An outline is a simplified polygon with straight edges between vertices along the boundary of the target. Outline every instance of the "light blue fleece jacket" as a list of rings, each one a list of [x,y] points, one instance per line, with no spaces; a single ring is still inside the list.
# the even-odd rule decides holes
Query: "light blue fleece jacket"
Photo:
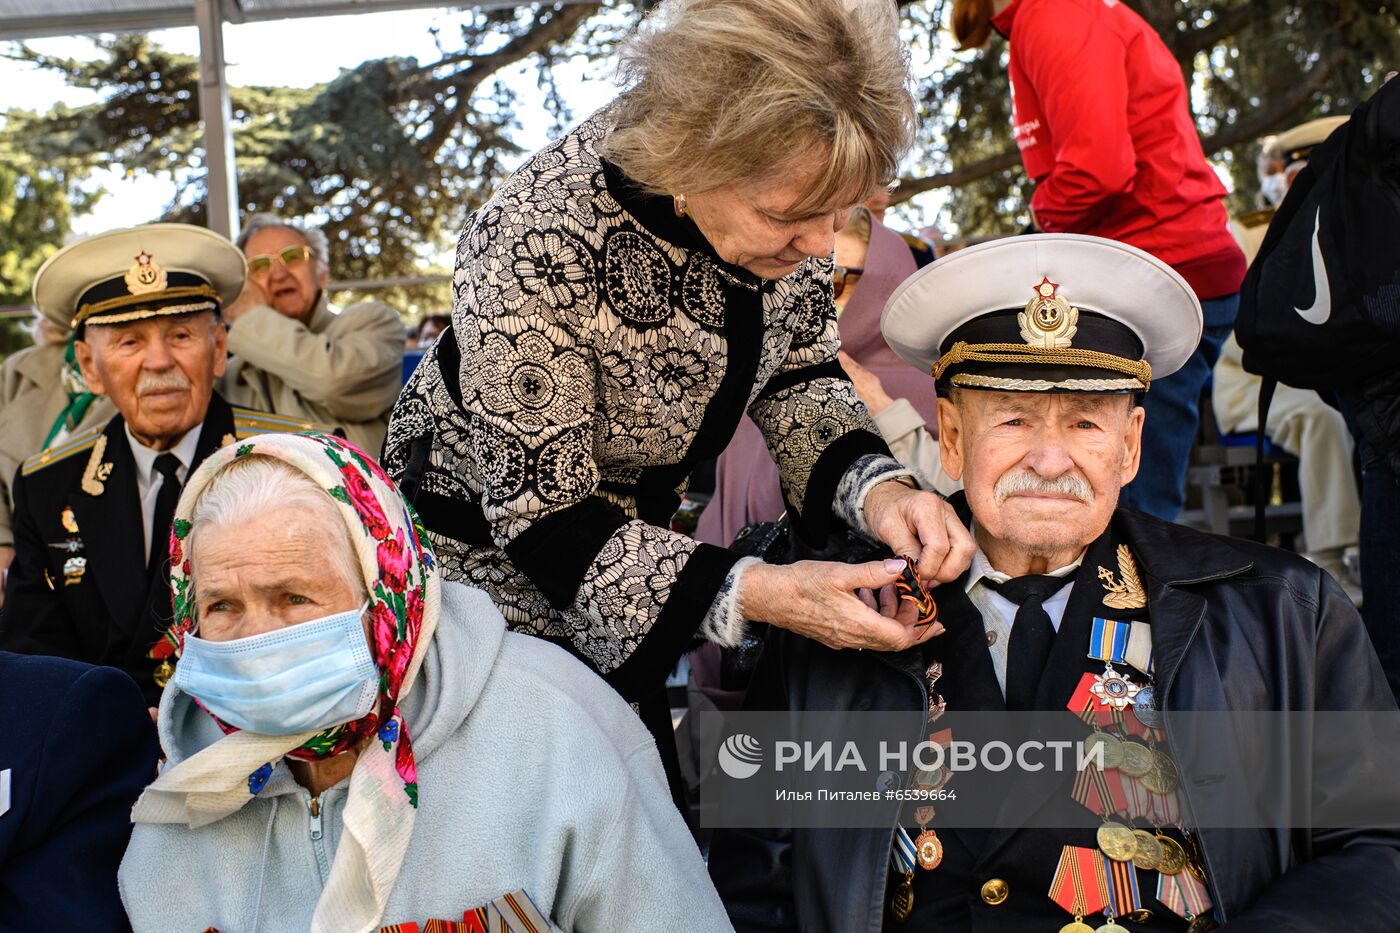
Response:
[[[441,617],[418,679],[401,705],[412,736],[419,778],[419,807],[409,848],[380,925],[451,918],[523,888],[559,931],[732,931],[694,843],[671,800],[653,741],[633,712],[609,686],[564,651],[537,638],[506,632],[503,618],[484,592],[457,583],[443,583]],[[304,933],[308,928],[339,840],[348,780],[321,794],[318,820],[312,819],[309,795],[279,761],[262,793],[238,812],[200,829],[167,824],[137,824],[118,876],[121,895],[136,933],[200,933],[211,925],[224,933]],[[161,743],[171,762],[179,762],[222,736],[212,719],[171,683],[162,699],[159,720]]]

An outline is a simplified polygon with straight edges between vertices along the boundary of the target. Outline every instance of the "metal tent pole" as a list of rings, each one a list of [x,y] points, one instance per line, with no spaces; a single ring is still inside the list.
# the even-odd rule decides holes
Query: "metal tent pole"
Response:
[[[200,38],[199,96],[206,155],[207,215],[209,229],[233,238],[237,236],[239,223],[237,186],[230,103],[228,92],[222,30],[224,19],[220,0],[195,0],[195,19]]]

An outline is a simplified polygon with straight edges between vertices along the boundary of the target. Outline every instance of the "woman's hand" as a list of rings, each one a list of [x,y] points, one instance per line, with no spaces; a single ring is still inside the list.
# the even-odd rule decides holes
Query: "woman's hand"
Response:
[[[864,515],[870,531],[897,554],[916,557],[920,579],[934,584],[951,582],[969,567],[975,548],[973,539],[948,503],[935,494],[914,489],[891,479],[877,485],[867,493],[864,505]]]
[[[789,565],[754,564],[743,571],[739,609],[745,618],[768,623],[815,640],[834,649],[850,648],[901,651],[944,631],[940,622],[921,628],[912,627],[918,613],[910,603],[897,599],[892,585],[905,565],[903,560],[891,559],[858,564],[806,560]],[[870,591],[879,592],[879,607]]]

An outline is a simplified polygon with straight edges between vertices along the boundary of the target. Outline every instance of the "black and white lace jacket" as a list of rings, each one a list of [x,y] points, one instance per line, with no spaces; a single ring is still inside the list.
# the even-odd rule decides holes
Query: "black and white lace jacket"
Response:
[[[621,689],[669,669],[697,634],[734,644],[743,630],[735,605],[743,564],[736,555],[667,529],[693,465],[722,451],[746,408],[767,437],[795,523],[807,537],[824,538],[833,516],[862,531],[863,495],[877,482],[910,473],[893,460],[836,359],[838,340],[828,261],[809,260],[782,280],[765,281],[719,259],[691,221],[675,217],[670,198],[645,197],[597,153],[608,124],[605,110],[536,155],[469,220],[456,252],[454,324],[417,368],[393,411],[384,462],[416,503],[446,575],[491,592],[512,628],[564,642]]]

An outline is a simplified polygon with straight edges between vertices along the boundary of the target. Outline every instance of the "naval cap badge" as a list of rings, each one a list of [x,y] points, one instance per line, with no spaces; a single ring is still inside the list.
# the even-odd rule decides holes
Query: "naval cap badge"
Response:
[[[136,262],[125,275],[124,280],[130,294],[137,295],[166,290],[167,284],[167,271],[155,262],[151,254],[144,250],[135,257]]]
[[[1064,296],[1058,294],[1059,283],[1052,282],[1044,275],[1041,282],[1033,287],[1035,294],[1018,316],[1021,337],[1028,345],[1046,349],[1068,349],[1072,344],[1072,339],[1077,332],[1078,309],[1074,308]]]

